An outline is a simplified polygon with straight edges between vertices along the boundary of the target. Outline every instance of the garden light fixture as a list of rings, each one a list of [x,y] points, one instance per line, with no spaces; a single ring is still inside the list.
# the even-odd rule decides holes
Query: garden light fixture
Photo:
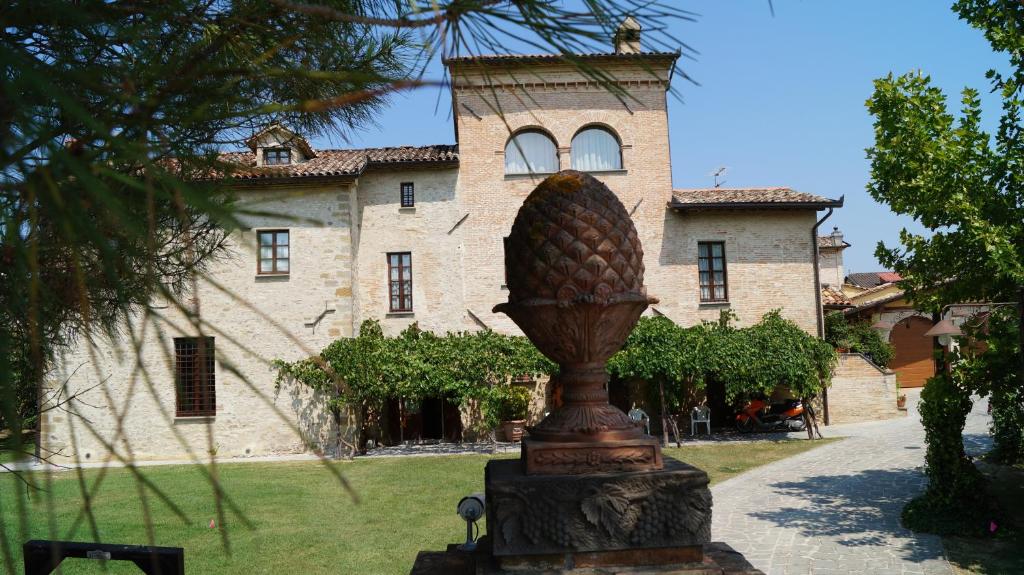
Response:
[[[894,324],[881,319],[873,324],[869,327],[881,331],[886,331],[891,330],[894,326]]]
[[[473,493],[461,499],[457,506],[457,514],[467,522],[467,530],[466,541],[457,548],[463,551],[472,551],[476,549],[476,543],[474,535],[474,526],[477,520],[483,517],[485,509],[485,495],[482,493]]]
[[[937,337],[940,344],[945,347],[949,346],[953,337],[963,336],[963,332],[955,325],[951,319],[944,319],[936,324],[923,335],[926,337]]]

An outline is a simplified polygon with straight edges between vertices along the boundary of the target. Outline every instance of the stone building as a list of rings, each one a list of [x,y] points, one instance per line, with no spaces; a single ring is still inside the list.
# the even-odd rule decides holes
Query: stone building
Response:
[[[330,427],[321,400],[302,389],[276,384],[271,359],[295,360],[317,352],[336,338],[353,336],[363,319],[377,318],[391,335],[414,322],[434,332],[485,329],[515,332],[513,323],[490,309],[506,299],[502,240],[527,194],[548,174],[564,169],[588,170],[616,193],[633,217],[644,248],[648,291],[661,301],[647,313],[662,314],[683,325],[717,319],[722,309],[732,310],[746,326],[773,308],[816,335],[821,311],[816,280],[818,211],[841,206],[843,201],[781,187],[673,190],[666,97],[678,54],[641,51],[637,32],[621,35],[613,52],[580,57],[627,98],[557,56],[488,56],[447,60],[451,80],[454,144],[373,149],[317,150],[283,126],[272,126],[252,137],[248,149],[224,155],[244,167],[234,181],[241,204],[253,211],[230,237],[230,257],[219,263],[191,299],[208,323],[199,330],[172,309],[161,309],[162,329],[139,329],[117,341],[84,343],[61,359],[52,380],[68,394],[90,389],[77,409],[90,425],[57,410],[46,415],[41,428],[45,449],[106,459],[112,450],[138,458],[179,458],[197,455],[243,456],[302,451],[321,442]],[[176,376],[189,387],[176,391]]]

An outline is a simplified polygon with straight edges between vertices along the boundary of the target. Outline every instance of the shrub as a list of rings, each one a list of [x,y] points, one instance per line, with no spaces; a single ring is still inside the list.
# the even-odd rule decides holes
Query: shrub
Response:
[[[501,421],[512,421],[523,420],[527,418],[531,394],[525,387],[517,385],[499,386],[488,408],[494,410],[494,419]]]
[[[674,409],[690,387],[702,388],[707,380],[713,379],[724,383],[727,401],[736,402],[746,397],[771,394],[778,386],[789,387],[797,397],[812,398],[829,384],[837,356],[829,344],[809,334],[774,310],[765,314],[757,324],[744,328],[735,328],[730,323],[736,317],[725,312],[719,321],[686,328],[681,328],[665,317],[642,318],[627,340],[625,347],[609,360],[609,372],[623,378],[637,377],[664,386],[667,407]]]
[[[842,312],[834,311],[826,315],[825,322],[826,335],[824,339],[837,348],[845,348],[857,353],[861,353],[868,357],[872,362],[881,367],[887,367],[894,357],[895,348],[882,338],[881,334],[866,322],[848,323]]]
[[[918,405],[926,435],[925,473],[928,479],[928,485],[924,493],[907,504],[902,513],[903,524],[911,530],[940,534],[986,535],[989,520],[994,519],[995,512],[986,495],[984,478],[965,454],[962,435],[967,416],[972,407],[971,392],[948,374],[940,374],[928,380],[921,393],[921,399]]]
[[[362,323],[358,337],[338,339],[327,346],[319,355],[294,362],[273,361],[278,370],[278,382],[287,377],[327,395],[336,423],[340,423],[343,409],[355,413],[355,435],[360,436],[367,416],[381,412],[386,400],[400,398],[415,402],[430,397],[444,397],[464,405],[473,404],[479,407],[485,428],[494,428],[504,413],[525,414],[529,399],[527,390],[511,391],[508,383],[512,377],[531,374],[552,374],[557,368],[524,337],[503,335],[488,331],[449,333],[441,336],[421,330],[415,323],[393,338],[385,336],[378,321],[368,320]],[[339,446],[346,441],[339,435]]]

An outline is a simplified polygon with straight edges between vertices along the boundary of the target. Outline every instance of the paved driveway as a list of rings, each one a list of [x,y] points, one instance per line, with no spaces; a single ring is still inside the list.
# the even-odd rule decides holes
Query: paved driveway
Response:
[[[769,574],[886,573],[951,573],[938,536],[915,534],[899,526],[899,515],[904,504],[923,489],[924,434],[914,407],[918,395],[908,392],[909,416],[892,420],[821,428],[825,436],[848,436],[843,440],[754,470],[714,486],[713,540],[726,542],[745,555],[753,565]],[[988,446],[986,401],[977,401],[963,434],[968,453],[982,453]]]

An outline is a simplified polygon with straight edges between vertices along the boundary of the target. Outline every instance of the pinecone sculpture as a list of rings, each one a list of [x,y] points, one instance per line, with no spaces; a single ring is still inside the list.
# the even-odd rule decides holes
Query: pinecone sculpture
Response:
[[[509,303],[516,303],[531,300],[556,300],[560,303],[579,302],[607,303],[627,295],[644,297],[642,250],[634,224],[620,201],[604,184],[588,174],[575,171],[564,171],[547,178],[530,194],[519,211],[505,245],[506,280],[509,290]]]
[[[563,404],[530,430],[530,442],[582,442],[592,446],[607,441],[629,441],[644,454],[641,460],[624,463],[616,458],[623,454],[595,455],[594,461],[580,468],[612,470],[661,468],[660,453],[653,438],[645,438],[637,424],[615,407],[608,404],[606,361],[621,347],[643,311],[657,300],[647,297],[643,281],[642,251],[635,227],[621,202],[604,184],[584,172],[564,171],[547,178],[530,194],[519,211],[505,245],[506,281],[509,288],[509,300],[493,309],[508,315],[543,354],[559,364],[558,380],[564,387]],[[524,451],[527,473],[567,472],[566,462],[580,455],[566,452],[549,453],[535,448]]]

